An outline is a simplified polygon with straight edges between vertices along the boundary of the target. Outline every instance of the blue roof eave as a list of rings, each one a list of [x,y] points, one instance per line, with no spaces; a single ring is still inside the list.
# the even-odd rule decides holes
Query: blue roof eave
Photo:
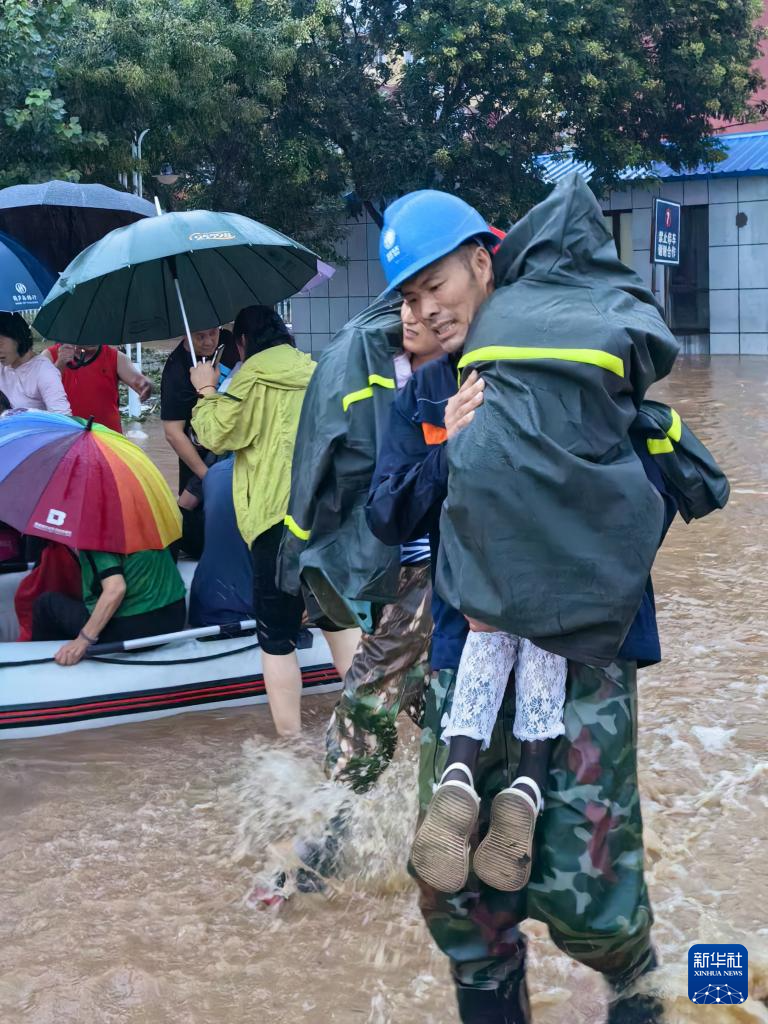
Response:
[[[665,163],[657,162],[646,168],[627,168],[618,176],[624,182],[692,180],[702,180],[713,177],[723,178],[768,175],[768,131],[734,134],[720,137],[724,150],[724,158],[711,166],[700,164],[692,169],[674,171]],[[570,172],[575,171],[588,181],[592,178],[593,168],[567,154],[543,156],[537,161],[543,172],[544,181],[554,183]]]

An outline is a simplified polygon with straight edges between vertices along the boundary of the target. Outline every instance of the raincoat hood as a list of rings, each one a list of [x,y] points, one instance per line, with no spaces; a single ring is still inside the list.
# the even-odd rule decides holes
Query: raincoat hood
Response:
[[[590,188],[579,175],[571,174],[542,202],[529,211],[506,235],[494,258],[494,270],[497,289],[520,281],[593,290],[607,287],[626,294],[626,309],[632,308],[632,331],[646,330],[649,361],[635,384],[643,388],[669,374],[679,349],[662,319],[663,311],[650,290],[645,287],[636,273],[619,259],[613,237],[606,224],[602,210]]]
[[[243,363],[240,372],[266,386],[284,390],[303,390],[307,388],[315,366],[310,356],[288,344],[281,344],[264,350],[250,357]]]

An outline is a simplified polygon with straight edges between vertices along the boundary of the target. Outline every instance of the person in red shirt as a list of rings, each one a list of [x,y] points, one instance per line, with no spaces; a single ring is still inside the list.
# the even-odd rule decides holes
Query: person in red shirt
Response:
[[[122,382],[137,393],[141,401],[148,399],[152,391],[151,381],[140,372],[123,353],[113,346],[106,345],[82,347],[65,344],[54,344],[43,352],[60,371],[63,384],[73,415],[87,419],[91,418],[117,432],[122,432],[119,405],[118,382]]]

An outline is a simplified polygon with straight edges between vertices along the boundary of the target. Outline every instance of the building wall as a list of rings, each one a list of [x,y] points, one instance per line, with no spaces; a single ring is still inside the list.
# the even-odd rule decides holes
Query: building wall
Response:
[[[650,288],[652,273],[650,257],[651,204],[654,194],[688,205],[709,206],[709,245],[710,335],[688,339],[692,349],[717,354],[768,355],[768,175],[667,182],[651,187],[635,187],[611,194],[603,204],[605,211],[631,212],[631,230],[624,235],[631,243],[631,264]],[[358,221],[350,218],[344,222],[344,237],[338,247],[339,256],[347,260],[346,264],[339,263],[333,278],[306,295],[296,296],[292,302],[292,325],[300,348],[318,355],[350,318],[365,308],[383,291],[385,280],[378,259],[379,227],[366,215]],[[658,269],[656,295],[663,304],[663,272]]]
[[[315,355],[319,354],[328,344],[332,337],[355,315],[367,307],[384,289],[385,279],[378,258],[379,229],[366,213],[360,220],[348,218],[343,225],[344,237],[336,248],[341,259],[332,278],[309,293],[294,297],[291,306],[293,330],[300,348]]]
[[[753,66],[762,76],[766,80],[764,85],[753,94],[752,101],[753,105],[768,100],[768,40],[763,40],[760,46],[761,55]],[[728,122],[721,120],[713,120],[713,125],[715,129],[725,134],[747,131],[760,131],[768,129],[768,120],[761,120],[754,122],[739,121],[735,122]],[[763,0],[763,11],[757,23],[763,29],[768,28],[768,0]]]
[[[603,204],[605,211],[632,211],[632,265],[649,287],[651,280],[650,243],[652,197],[656,195],[688,205],[709,205],[709,259],[710,325],[709,350],[711,354],[768,354],[768,175],[671,182],[648,188],[632,188],[622,192],[614,192]],[[657,298],[662,301],[663,274],[657,274]]]

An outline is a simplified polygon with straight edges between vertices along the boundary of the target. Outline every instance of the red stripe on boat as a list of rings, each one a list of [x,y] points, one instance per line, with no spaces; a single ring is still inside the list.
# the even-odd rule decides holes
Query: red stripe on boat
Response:
[[[169,707],[186,703],[212,703],[243,696],[257,696],[266,692],[262,676],[251,680],[185,689],[167,689],[161,693],[150,693],[96,701],[85,701],[72,705],[61,705],[38,708],[31,707],[0,712],[0,727],[18,727],[28,724],[41,724],[80,717],[95,717],[136,712],[161,706]],[[333,667],[319,669],[312,669],[302,673],[302,683],[308,686],[317,686],[327,682],[341,682]]]

